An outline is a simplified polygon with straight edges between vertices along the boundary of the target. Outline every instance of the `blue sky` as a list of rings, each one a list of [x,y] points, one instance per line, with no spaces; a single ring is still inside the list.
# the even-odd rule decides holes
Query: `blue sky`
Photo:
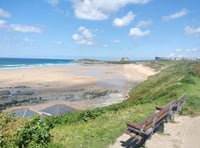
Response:
[[[71,58],[75,59],[84,58],[111,59],[119,59],[122,57],[128,57],[131,59],[154,59],[155,56],[174,57],[181,57],[196,58],[200,57],[200,1],[198,0],[112,0],[16,0],[0,0],[0,57],[20,57],[43,58]]]

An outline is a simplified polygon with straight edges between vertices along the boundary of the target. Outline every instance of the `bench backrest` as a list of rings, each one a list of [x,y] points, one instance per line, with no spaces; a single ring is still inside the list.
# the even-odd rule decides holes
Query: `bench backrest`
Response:
[[[160,107],[156,107],[160,110],[159,111],[151,115],[145,119],[141,122],[137,124],[131,122],[127,122],[127,126],[133,127],[134,128],[138,130],[141,130],[146,131],[152,127],[157,125],[158,124],[165,118],[169,115],[171,111],[177,111],[178,106],[182,104],[185,100],[186,98],[186,94],[185,94],[176,100],[172,101],[168,104],[161,108]]]

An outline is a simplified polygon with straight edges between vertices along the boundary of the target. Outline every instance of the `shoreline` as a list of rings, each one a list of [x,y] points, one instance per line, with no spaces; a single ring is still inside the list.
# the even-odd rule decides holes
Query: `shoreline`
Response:
[[[36,101],[44,103],[43,106],[49,106],[47,104],[52,101],[55,103],[60,102],[68,106],[79,110],[100,107],[122,102],[126,98],[128,94],[128,90],[144,80],[149,76],[155,74],[155,71],[148,67],[142,65],[130,64],[125,65],[117,64],[83,64],[81,65],[70,65],[39,67],[24,69],[0,69],[1,73],[0,74],[0,98],[1,96],[0,104],[2,104],[2,94],[5,93],[3,97],[4,102],[10,100],[12,105],[18,102],[25,102],[25,106],[31,107],[36,106],[37,110],[41,110],[35,104]],[[7,92],[7,96],[5,95]]]

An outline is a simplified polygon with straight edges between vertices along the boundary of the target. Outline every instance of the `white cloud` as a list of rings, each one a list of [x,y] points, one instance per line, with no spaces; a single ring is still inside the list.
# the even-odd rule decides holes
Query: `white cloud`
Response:
[[[141,20],[143,21],[139,21],[137,25],[136,26],[136,27],[131,28],[129,31],[129,36],[136,38],[141,37],[143,37],[149,35],[151,32],[151,30],[146,30],[148,29],[144,30],[140,29],[144,27],[145,27],[151,24],[153,22],[149,20],[144,21],[146,20]]]
[[[195,48],[179,48],[175,49],[175,52],[173,52],[173,57],[181,57],[194,58],[199,56],[200,54],[200,49],[193,47]]]
[[[140,28],[136,27],[132,28],[131,28],[129,32],[129,36],[136,37],[134,38],[146,36],[150,34],[151,31],[149,30],[142,31]]]
[[[0,44],[5,47],[8,48],[6,47],[11,47],[20,45],[21,47],[21,45],[24,46],[31,46],[35,44],[36,42],[36,41],[30,38],[24,37],[26,38],[21,38],[13,36],[12,37],[6,38],[7,37],[1,38],[0,39]]]
[[[188,26],[187,25],[184,29],[187,34],[200,34],[200,27],[196,28]]]
[[[94,40],[95,36],[90,30],[83,26],[82,26],[78,28],[78,33],[76,33],[72,35],[72,39],[78,44],[85,45],[94,45]]]
[[[30,26],[18,24],[12,24],[8,26],[10,27],[9,28],[13,31],[25,33],[41,33],[42,31],[39,27],[35,26]]]
[[[7,21],[3,20],[0,20],[0,30],[6,30],[7,31],[9,27],[7,25]]]
[[[88,39],[93,39],[94,37],[94,36],[91,31],[86,28],[82,26],[80,27],[79,27],[78,31],[81,32],[84,37]]]
[[[196,48],[178,48],[174,50],[177,52],[182,52],[185,53],[183,52],[188,53],[193,53],[200,52],[200,50]]]
[[[4,20],[0,20],[0,29],[2,29],[6,28],[6,23],[8,22]]]
[[[179,11],[167,16],[164,16],[163,19],[167,21],[175,19],[177,19],[184,16],[188,14],[189,11],[185,8],[184,8]]]
[[[12,15],[10,13],[5,10],[1,8],[0,9],[0,17],[7,18],[8,18]]]
[[[134,19],[136,15],[134,14],[132,14],[134,13],[130,11],[127,13],[128,14],[121,18],[115,18],[113,21],[113,25],[117,27],[123,27],[129,25],[133,19]]]
[[[42,31],[42,29],[40,27],[31,25],[14,24],[8,24],[7,21],[3,20],[0,20],[0,29],[6,31],[22,32],[23,33],[41,33]]]
[[[47,1],[51,6],[55,6],[59,4],[59,0],[47,0]]]
[[[143,20],[141,21],[137,24],[138,29],[139,28],[148,26],[153,23],[151,22],[153,21],[147,20],[145,21]]]
[[[7,23],[8,22],[4,20],[0,20],[0,25],[3,25]]]
[[[111,13],[115,12],[120,9],[120,8],[129,4],[145,4],[149,2],[151,0],[111,0],[113,1],[109,0],[74,0],[72,1],[73,5],[75,14],[77,18],[91,20],[106,20],[109,16]]]
[[[181,49],[184,51],[190,53],[196,53],[200,51],[199,49],[195,48],[188,48],[184,49]]]

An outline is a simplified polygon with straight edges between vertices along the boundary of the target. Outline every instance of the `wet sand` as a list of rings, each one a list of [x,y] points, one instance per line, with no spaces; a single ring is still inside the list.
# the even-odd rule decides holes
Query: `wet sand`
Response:
[[[34,92],[32,97],[39,98],[41,102],[43,101],[48,102],[52,101],[56,103],[57,102],[61,101],[68,105],[73,107],[77,109],[94,108],[95,107],[104,106],[120,102],[124,99],[127,95],[128,90],[133,87],[137,84],[145,80],[149,76],[155,74],[154,70],[148,67],[142,65],[130,64],[126,65],[108,64],[87,64],[83,65],[75,65],[39,67],[28,68],[22,69],[0,69],[0,91],[8,90],[11,94],[18,94]],[[33,105],[30,100],[29,106]]]

